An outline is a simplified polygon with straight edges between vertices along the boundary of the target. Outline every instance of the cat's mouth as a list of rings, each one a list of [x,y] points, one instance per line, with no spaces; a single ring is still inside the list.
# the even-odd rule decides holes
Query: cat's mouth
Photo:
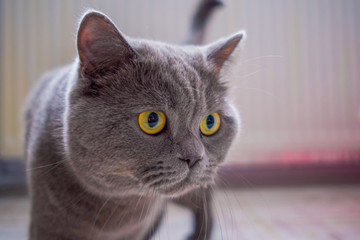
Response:
[[[197,188],[204,187],[206,188],[209,185],[214,183],[214,165],[207,165],[203,168],[199,167],[190,169],[184,166],[183,168],[179,167],[175,169],[170,166],[160,164],[155,166],[149,166],[143,169],[139,174],[141,176],[139,179],[144,190],[147,189],[168,197],[174,197],[179,196],[187,192]]]

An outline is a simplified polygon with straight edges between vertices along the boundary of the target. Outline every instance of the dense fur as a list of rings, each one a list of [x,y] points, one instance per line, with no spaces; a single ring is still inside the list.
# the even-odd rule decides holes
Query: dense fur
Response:
[[[217,166],[222,162],[237,131],[237,120],[234,112],[226,97],[226,88],[219,78],[220,69],[244,35],[240,33],[205,47],[177,46],[126,37],[118,31],[111,21],[102,14],[94,11],[84,15],[78,31],[77,43],[79,56],[72,64],[56,70],[45,76],[30,98],[26,115],[27,129],[27,163],[29,171],[29,184],[32,201],[30,239],[148,239],[156,229],[161,219],[167,199],[173,199],[178,203],[193,209],[196,220],[196,227],[192,238],[209,239],[211,229],[211,192],[205,188],[212,183]],[[137,117],[143,111],[162,111],[167,116],[166,128],[157,135],[146,135],[138,126]],[[220,131],[211,136],[203,136],[199,130],[201,119],[214,112],[218,112],[221,117]],[[191,168],[186,161],[193,158],[199,160]]]

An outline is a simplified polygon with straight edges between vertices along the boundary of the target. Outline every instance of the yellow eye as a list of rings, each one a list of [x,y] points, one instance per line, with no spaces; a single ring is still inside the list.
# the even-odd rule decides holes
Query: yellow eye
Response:
[[[215,134],[218,130],[220,126],[220,117],[218,113],[215,112],[207,116],[201,121],[200,125],[200,129],[203,134],[208,136],[211,135]]]
[[[159,133],[165,126],[166,122],[166,118],[164,113],[157,111],[145,111],[147,112],[140,113],[138,117],[138,123],[141,129],[146,133],[151,135]]]

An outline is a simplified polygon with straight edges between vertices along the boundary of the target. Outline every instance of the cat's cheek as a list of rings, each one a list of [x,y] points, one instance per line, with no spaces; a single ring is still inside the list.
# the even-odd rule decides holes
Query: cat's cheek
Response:
[[[219,164],[223,162],[224,162],[227,153],[236,135],[236,130],[235,132],[233,128],[229,128],[225,126],[222,126],[217,133],[212,136],[205,136],[202,138],[203,142],[209,157],[209,162],[212,164]]]

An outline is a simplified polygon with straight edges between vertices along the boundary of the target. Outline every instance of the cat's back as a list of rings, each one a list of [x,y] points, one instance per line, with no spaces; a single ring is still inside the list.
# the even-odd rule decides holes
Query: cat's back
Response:
[[[66,86],[71,79],[73,70],[75,68],[74,64],[69,64],[53,70],[45,74],[39,81],[30,94],[27,101],[25,111],[26,135],[25,142],[26,140],[26,152],[27,158],[32,154],[37,146],[39,146],[38,142],[43,141],[47,142],[51,141],[55,138],[61,137],[62,121],[62,116],[64,111],[65,103]]]

